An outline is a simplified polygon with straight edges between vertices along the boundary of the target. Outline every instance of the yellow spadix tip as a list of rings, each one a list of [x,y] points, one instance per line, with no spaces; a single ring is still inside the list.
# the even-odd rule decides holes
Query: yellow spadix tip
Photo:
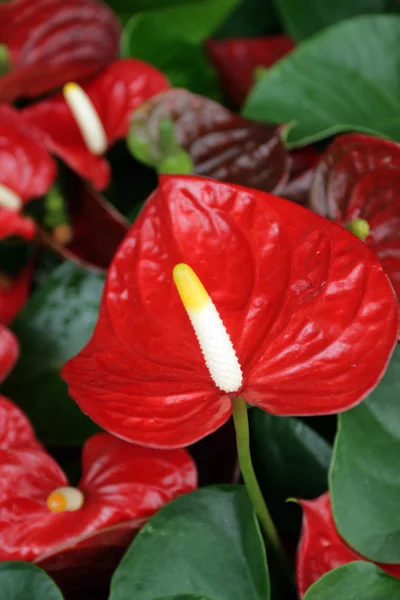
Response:
[[[203,285],[191,267],[184,263],[180,263],[175,266],[173,270],[173,278],[180,297],[184,306],[187,310],[198,311],[202,310],[210,300],[209,296]]]
[[[63,92],[65,95],[69,95],[71,93],[75,92],[75,91],[80,89],[80,87],[77,83],[73,82],[67,82],[63,87]]]
[[[50,511],[54,513],[58,513],[65,512],[67,508],[67,499],[62,493],[55,491],[50,494],[47,499],[47,506]]]
[[[84,503],[84,495],[79,489],[67,486],[68,487],[62,487],[55,490],[48,496],[46,503],[49,510],[54,513],[72,512],[81,509]]]

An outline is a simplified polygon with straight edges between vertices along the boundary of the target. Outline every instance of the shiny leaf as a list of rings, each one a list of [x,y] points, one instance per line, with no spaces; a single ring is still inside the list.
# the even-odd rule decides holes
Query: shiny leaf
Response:
[[[400,563],[400,518],[398,510],[398,488],[400,484],[400,477],[397,458],[400,452],[400,425],[398,417],[398,404],[400,389],[400,349],[398,346],[382,382],[363,404],[340,417],[331,476],[331,488],[334,517],[339,532],[348,543],[364,556],[374,561]],[[351,511],[349,507],[358,507]]]
[[[11,70],[0,78],[0,100],[10,102],[20,97],[30,97],[39,95],[56,88],[69,81],[83,79],[94,75],[117,57],[119,48],[120,26],[113,12],[101,2],[96,0],[34,0],[14,0],[0,6],[0,44],[5,44],[8,48]]]
[[[358,403],[380,380],[397,339],[398,309],[393,291],[376,258],[353,234],[295,204],[261,192],[198,177],[163,177],[158,188],[148,201],[117,252],[109,270],[97,325],[89,344],[73,359],[64,366],[62,376],[68,382],[71,395],[97,423],[120,437],[143,444],[167,448],[190,444],[218,429],[231,415],[231,397],[217,387],[209,373],[195,335],[172,279],[174,265],[184,262],[192,266],[212,298],[230,336],[243,372],[243,383],[237,391],[251,404],[277,415],[304,415],[329,414],[345,410]]]
[[[315,500],[309,501],[300,500],[304,513],[302,531],[298,549],[297,562],[297,586],[301,596],[317,581],[327,573],[339,566],[363,559],[361,555],[357,553],[341,539],[335,527],[332,515],[329,494],[328,492]],[[378,566],[391,575],[400,579],[400,565],[389,565],[379,564]],[[357,510],[356,506],[348,508],[349,514],[354,514]]]
[[[112,582],[110,600],[150,600],[172,596],[192,595],[221,600],[269,600],[270,596],[266,556],[258,525],[245,489],[241,487],[223,486],[202,489],[176,500],[157,513],[139,533],[114,575]]]
[[[249,36],[254,37],[275,32],[280,29],[279,21],[273,0],[241,0],[236,8],[222,25],[216,34],[219,38],[224,38],[244,36]]]
[[[359,134],[350,134],[337,137],[323,156],[316,170],[310,196],[311,207],[317,212],[347,226],[356,219],[363,219],[368,223],[369,234],[365,241],[366,245],[377,255],[397,294],[400,299],[400,196],[399,192],[400,180],[400,145],[390,141]]]
[[[400,593],[400,582],[397,580],[385,574],[377,566],[363,562],[355,562],[351,564],[343,566],[328,574],[312,587],[303,599],[306,600],[348,600],[355,600],[356,598],[361,600],[398,600]]]
[[[257,120],[280,123],[295,123],[288,133],[287,141],[290,146],[304,145],[343,131],[353,130],[374,132],[400,140],[400,77],[398,67],[400,52],[398,41],[400,34],[400,16],[388,15],[358,17],[333,26],[316,35],[266,72],[259,80],[248,97],[244,109],[244,116]]]
[[[89,97],[102,123],[109,145],[127,134],[132,112],[141,104],[155,94],[167,88],[168,84],[164,76],[154,68],[139,61],[126,59],[113,62],[97,76],[84,83],[82,87]],[[68,107],[62,94],[58,94],[28,107],[22,111],[24,118],[42,132],[47,148],[63,160],[74,170],[83,177],[88,179],[100,190],[108,185],[110,177],[110,167],[105,157],[93,155],[88,149],[72,113]]]
[[[21,343],[21,357],[16,369],[7,382],[5,388],[7,394],[23,408],[31,420],[40,439],[48,444],[59,445],[70,445],[79,444],[98,428],[79,411],[72,400],[68,396],[66,388],[59,375],[60,368],[66,360],[77,352],[90,337],[96,320],[103,283],[103,278],[95,273],[81,269],[66,262],[56,270],[43,286],[37,290],[24,310],[14,323],[13,329]]]
[[[0,587],[2,596],[2,600],[64,600],[61,592],[53,581],[38,567],[28,563],[18,562],[2,562],[0,565]]]
[[[158,95],[135,111],[128,140],[128,144],[139,159],[145,159],[149,164],[158,165],[163,157],[163,147],[160,133],[162,122],[166,119],[173,121],[176,138],[179,145],[189,153],[193,161],[196,174],[268,191],[276,191],[282,189],[287,180],[289,160],[278,131],[277,127],[268,127],[246,120],[210,99],[192,94],[185,90],[174,89]],[[145,151],[144,155],[137,152],[133,142]]]

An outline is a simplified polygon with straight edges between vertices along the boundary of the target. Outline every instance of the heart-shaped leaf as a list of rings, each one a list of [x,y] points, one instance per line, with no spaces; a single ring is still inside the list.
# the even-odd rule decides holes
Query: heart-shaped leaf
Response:
[[[279,130],[275,127],[268,127],[242,118],[210,99],[194,94],[182,89],[175,89],[159,94],[135,111],[128,142],[133,153],[140,159],[154,165],[159,164],[164,157],[160,126],[165,119],[173,121],[175,134],[179,145],[187,151],[192,159],[197,174],[277,193],[287,181],[289,164],[288,155],[281,141]]]
[[[376,566],[370,563],[359,561],[346,565],[342,566],[327,574],[312,586],[304,597],[304,600],[354,600],[358,599],[363,600],[397,600],[400,596],[400,581],[386,574]]]
[[[261,76],[247,100],[244,109],[244,116],[257,120],[280,123],[297,122],[288,132],[287,141],[290,146],[301,145],[344,131],[352,130],[374,132],[400,140],[400,73],[398,67],[400,52],[398,41],[400,34],[400,16],[390,15],[369,15],[348,20],[324,30],[300,46]]]
[[[266,556],[257,521],[244,487],[223,486],[202,489],[177,499],[159,511],[143,528],[134,541],[112,579],[110,600],[152,600],[156,598],[196,596],[219,600],[269,600],[270,595]]]
[[[339,429],[335,445],[334,460],[331,473],[331,489],[334,518],[340,535],[354,548],[364,556],[376,562],[400,563],[400,514],[398,509],[400,478],[398,459],[400,452],[400,424],[399,417],[400,377],[400,347],[398,346],[382,381],[366,401],[356,408],[339,417]]]
[[[2,562],[0,565],[0,587],[2,600],[64,600],[61,592],[53,581],[38,567],[28,563],[20,562]]]
[[[326,490],[328,486],[328,472],[331,454],[331,449],[325,440],[299,419],[292,418],[276,417],[258,409],[254,408],[249,411],[252,455],[255,468],[258,479],[269,508],[282,528],[291,531],[296,531],[299,526],[299,509],[291,503],[284,502],[290,497],[303,498],[314,498]]]
[[[24,310],[13,324],[13,329],[21,344],[21,357],[13,374],[8,379],[5,386],[6,394],[18,403],[30,418],[41,441],[57,446],[79,444],[98,429],[88,418],[84,416],[67,394],[67,390],[59,375],[60,369],[66,360],[76,353],[89,339],[96,321],[103,283],[103,277],[95,273],[80,268],[70,263],[64,263],[58,268],[41,288],[37,290]]]

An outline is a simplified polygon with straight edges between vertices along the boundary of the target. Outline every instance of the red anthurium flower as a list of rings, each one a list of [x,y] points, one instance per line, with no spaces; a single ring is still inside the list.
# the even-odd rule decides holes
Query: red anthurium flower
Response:
[[[6,398],[0,395],[0,450],[29,448],[37,450],[42,448],[37,440],[32,427],[29,421],[19,408]]]
[[[361,134],[350,134],[337,137],[322,158],[316,170],[310,196],[311,206],[315,211],[338,222],[354,231],[378,257],[399,298],[400,297],[400,144],[387,140]]]
[[[19,97],[32,97],[56,88],[71,80],[79,80],[93,75],[117,57],[119,48],[120,26],[112,10],[102,2],[95,0],[34,0],[14,0],[0,5],[0,44],[6,45],[9,71],[0,78],[0,97],[2,101],[10,102]]]
[[[247,401],[276,415],[312,415],[334,413],[350,408],[368,394],[382,375],[397,339],[398,311],[393,291],[375,256],[357,238],[344,229],[295,204],[269,194],[198,177],[164,176],[117,252],[110,267],[95,333],[86,347],[63,367],[62,375],[69,385],[70,393],[84,411],[106,429],[127,440],[157,447],[181,447],[196,441],[220,427],[231,416],[231,398],[239,394]]]
[[[311,501],[300,500],[304,512],[302,532],[297,554],[297,566],[296,570],[298,591],[302,597],[311,585],[319,579],[326,573],[342,565],[359,560],[369,560],[356,552],[339,536],[333,519],[329,492]],[[377,563],[379,567],[394,577],[400,578],[400,565]]]
[[[210,40],[205,44],[210,58],[218,72],[224,89],[227,95],[237,107],[240,107],[254,83],[258,67],[268,68],[294,48],[295,44],[287,35],[274,36],[255,38],[233,38],[220,41]]]
[[[51,187],[56,175],[56,164],[42,143],[40,135],[35,128],[25,122],[21,114],[12,107],[5,105],[0,105],[0,239],[13,235],[19,235],[30,240],[34,237],[36,229],[33,222],[20,214],[23,205],[33,198],[43,195]]]
[[[134,109],[153,95],[169,87],[168,83],[163,74],[153,67],[138,60],[130,59],[123,59],[110,64],[101,74],[80,86],[71,83],[65,86],[64,93],[42,101],[29,107],[23,111],[28,121],[39,128],[44,134],[47,147],[66,162],[75,171],[92,182],[100,190],[108,185],[110,177],[110,168],[108,163],[103,157],[109,146],[127,134],[131,115]]]
[[[82,478],[77,488],[70,487],[64,473],[46,451],[23,448],[0,450],[0,560],[24,560],[40,563],[51,556],[68,551],[70,562],[72,549],[78,551],[81,546],[96,548],[101,553],[100,540],[104,547],[107,543],[107,530],[114,536],[116,526],[133,534],[144,521],[171,499],[194,489],[198,483],[195,465],[186,450],[161,451],[134,446],[105,434],[97,434],[87,441],[83,450]]]
[[[5,379],[13,367],[19,355],[19,349],[18,342],[14,334],[1,324],[0,325],[0,383]]]
[[[14,279],[10,279],[0,276],[0,323],[7,325],[14,319],[24,306],[27,300],[29,293],[33,275],[33,269],[32,265],[27,265]]]

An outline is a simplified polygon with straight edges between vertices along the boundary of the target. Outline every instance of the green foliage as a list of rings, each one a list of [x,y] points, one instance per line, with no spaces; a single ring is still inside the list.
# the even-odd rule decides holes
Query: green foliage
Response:
[[[2,562],[0,565],[0,594],[1,600],[63,600],[63,596],[55,584],[46,573],[39,568],[29,563],[19,562]]]

